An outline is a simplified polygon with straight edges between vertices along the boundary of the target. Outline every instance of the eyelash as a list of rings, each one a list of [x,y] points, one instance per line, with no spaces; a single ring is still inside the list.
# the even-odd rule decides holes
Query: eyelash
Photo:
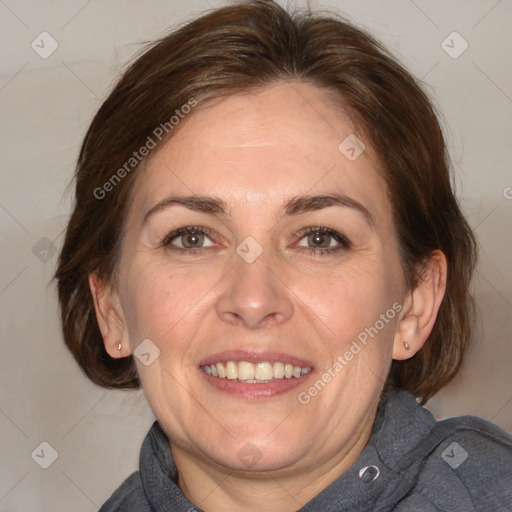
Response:
[[[329,248],[305,247],[301,246],[302,250],[314,256],[322,256],[334,253],[343,250],[347,250],[351,248],[351,243],[349,239],[340,233],[331,229],[319,226],[307,228],[294,234],[294,236],[300,236],[299,241],[313,233],[330,236],[340,244],[338,246]],[[171,246],[171,242],[175,239],[187,233],[201,233],[207,236],[211,239],[211,231],[205,227],[199,226],[186,226],[172,232],[165,236],[160,245],[180,254],[198,254],[203,252],[206,248],[183,248]]]
[[[328,235],[334,239],[339,245],[335,247],[325,248],[324,249],[315,247],[305,247],[301,246],[301,249],[315,256],[322,256],[334,253],[340,251],[351,249],[351,242],[346,236],[334,230],[319,226],[314,227],[310,227],[295,234],[295,236],[300,236],[299,241],[313,233],[317,233],[321,235]]]
[[[199,226],[188,226],[181,228],[174,231],[165,236],[160,245],[169,249],[177,252],[180,254],[198,254],[203,252],[206,248],[189,248],[191,249],[176,247],[170,247],[171,242],[176,238],[177,238],[188,233],[201,233],[211,238],[211,231],[205,227]]]

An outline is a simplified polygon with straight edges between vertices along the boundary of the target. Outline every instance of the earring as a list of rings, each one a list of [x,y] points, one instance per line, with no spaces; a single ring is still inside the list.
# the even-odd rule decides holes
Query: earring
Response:
[[[410,347],[407,341],[404,341],[403,343],[406,350],[409,350],[410,348]]]
[[[120,350],[121,350],[122,345],[121,344],[120,342],[117,347],[119,351]]]

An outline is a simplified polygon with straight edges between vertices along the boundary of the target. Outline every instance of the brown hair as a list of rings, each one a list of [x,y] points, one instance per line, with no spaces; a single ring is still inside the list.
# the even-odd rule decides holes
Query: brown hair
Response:
[[[470,229],[459,208],[451,186],[448,158],[443,135],[433,107],[415,79],[372,37],[333,14],[324,15],[298,11],[291,14],[270,0],[249,0],[216,9],[184,25],[150,46],[126,71],[93,119],[82,145],[76,171],[75,206],[68,225],[56,272],[64,340],[86,375],[95,383],[109,388],[134,388],[140,385],[132,356],[114,360],[105,351],[88,285],[88,274],[95,272],[108,282],[113,282],[126,214],[138,167],[133,154],[151,140],[158,147],[176,132],[170,118],[179,114],[184,105],[200,104],[209,98],[220,98],[241,92],[250,92],[280,81],[306,81],[334,93],[345,109],[349,111],[379,157],[391,200],[406,282],[410,288],[421,278],[421,266],[437,248],[444,252],[448,261],[447,289],[433,331],[424,347],[410,359],[392,362],[388,383],[407,390],[425,401],[452,379],[461,366],[469,345],[473,305],[468,289],[476,257],[476,245]],[[157,127],[164,127],[165,137],[155,137]]]

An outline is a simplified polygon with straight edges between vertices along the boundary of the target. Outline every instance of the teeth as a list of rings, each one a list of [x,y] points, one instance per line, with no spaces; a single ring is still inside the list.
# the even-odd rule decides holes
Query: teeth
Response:
[[[273,378],[273,369],[271,364],[267,362],[257,363],[255,370],[255,380],[259,380],[261,381],[265,380],[269,380]]]
[[[226,376],[224,368],[222,364],[221,363],[217,363],[216,366],[219,378],[225,378]]]
[[[238,378],[237,371],[237,366],[233,361],[229,361],[226,365],[226,377],[231,380],[237,379]],[[220,376],[220,371],[219,374]]]
[[[284,364],[279,362],[280,363],[274,363],[273,370],[273,377],[276,378],[283,378],[285,374],[284,369]]]
[[[203,370],[209,375],[220,378],[226,378],[230,380],[238,380],[247,383],[263,383],[272,381],[273,379],[292,378],[298,378],[310,372],[312,368],[308,367],[302,368],[298,366],[277,362],[273,364],[269,362],[262,362],[255,364],[245,361],[241,361],[237,363],[229,360],[226,364],[218,363],[204,366]]]
[[[241,361],[238,365],[238,379],[241,380],[246,381],[253,380],[255,375],[255,369],[253,364],[247,362]],[[206,365],[205,369],[208,368]],[[228,364],[231,363],[230,361]]]

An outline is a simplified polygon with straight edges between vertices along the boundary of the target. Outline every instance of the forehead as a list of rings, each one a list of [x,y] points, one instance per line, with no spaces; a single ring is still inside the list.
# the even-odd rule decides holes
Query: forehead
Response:
[[[365,151],[352,162],[340,148],[341,144],[356,131],[351,119],[326,91],[307,83],[285,83],[272,86],[258,93],[233,95],[227,98],[212,100],[195,108],[174,136],[149,159],[136,187],[134,205],[138,210],[147,210],[170,194],[216,195],[232,205],[280,202],[294,195],[336,192],[353,196],[357,200],[370,205],[369,209],[388,209],[386,187],[380,171],[378,161],[364,135],[357,134],[366,147]]]

